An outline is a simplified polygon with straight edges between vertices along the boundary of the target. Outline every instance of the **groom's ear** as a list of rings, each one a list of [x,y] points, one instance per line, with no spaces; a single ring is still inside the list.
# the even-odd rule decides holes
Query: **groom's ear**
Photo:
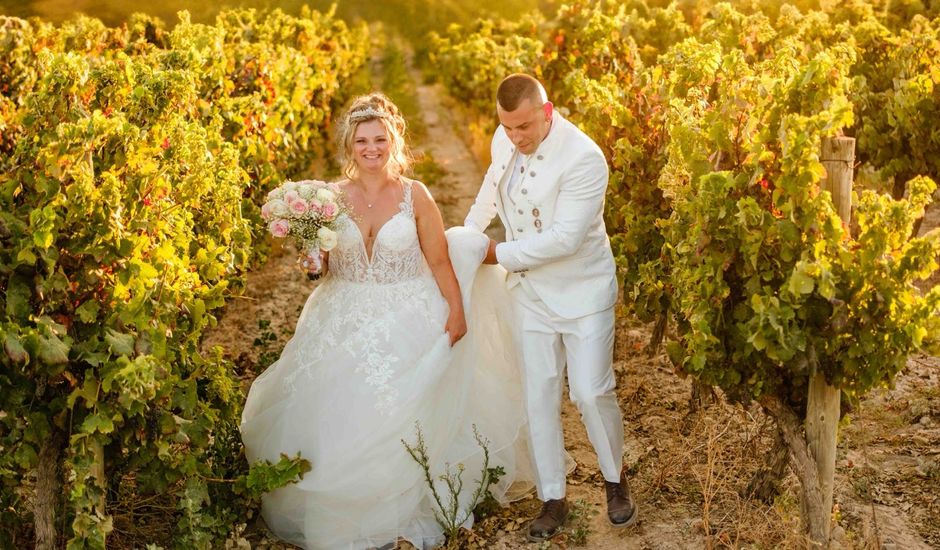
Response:
[[[543,105],[543,110],[546,117],[549,121],[551,120],[553,111],[553,106],[552,102],[548,101],[546,101]]]

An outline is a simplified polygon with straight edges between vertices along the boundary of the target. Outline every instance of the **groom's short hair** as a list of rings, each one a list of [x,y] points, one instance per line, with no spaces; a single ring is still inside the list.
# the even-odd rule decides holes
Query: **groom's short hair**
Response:
[[[512,111],[516,110],[521,102],[526,99],[530,99],[534,106],[540,106],[547,101],[547,96],[544,88],[538,80],[529,75],[521,73],[516,73],[508,76],[502,80],[497,89],[497,103],[504,111]]]

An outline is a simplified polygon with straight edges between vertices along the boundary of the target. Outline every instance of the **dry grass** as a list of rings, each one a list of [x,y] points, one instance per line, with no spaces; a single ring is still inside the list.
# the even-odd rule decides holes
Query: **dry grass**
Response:
[[[692,522],[691,529],[702,537],[703,548],[796,548],[802,546],[799,528],[798,507],[794,496],[796,488],[792,480],[784,484],[784,494],[769,504],[743,497],[742,493],[750,480],[763,466],[763,458],[773,445],[772,426],[760,413],[753,413],[730,405],[716,404],[693,415],[688,435],[682,436],[677,425],[669,446],[660,454],[662,467],[655,477],[665,487],[684,487],[685,491],[674,491],[675,496],[697,506],[698,518]]]

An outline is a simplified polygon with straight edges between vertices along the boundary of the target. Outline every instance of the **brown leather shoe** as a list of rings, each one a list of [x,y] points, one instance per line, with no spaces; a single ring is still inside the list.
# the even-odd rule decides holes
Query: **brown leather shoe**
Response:
[[[543,506],[539,516],[530,523],[527,535],[527,540],[531,542],[542,542],[556,535],[568,517],[569,507],[565,498],[549,500],[543,503]]]
[[[607,499],[608,518],[612,526],[619,528],[628,527],[636,522],[638,513],[638,509],[632,496],[626,476],[626,471],[622,470],[620,481],[617,483],[605,481],[605,487]]]

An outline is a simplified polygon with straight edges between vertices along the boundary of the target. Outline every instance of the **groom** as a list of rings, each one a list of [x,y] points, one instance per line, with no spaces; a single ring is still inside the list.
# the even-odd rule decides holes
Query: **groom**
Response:
[[[492,161],[477,197],[466,218],[465,226],[484,231],[497,213],[506,229],[506,243],[490,241],[485,263],[499,263],[509,272],[507,282],[516,307],[520,329],[525,397],[538,495],[544,503],[540,515],[529,525],[528,540],[543,541],[555,534],[567,518],[565,453],[561,420],[561,393],[566,365],[571,399],[577,405],[605,479],[609,520],[616,528],[634,524],[638,512],[622,469],[623,423],[616,396],[612,360],[614,333],[614,305],[617,295],[615,265],[603,219],[603,208],[609,173],[603,153],[592,140],[553,109],[540,82],[525,74],[512,74],[501,82],[497,91],[497,113],[500,124],[491,142]]]

